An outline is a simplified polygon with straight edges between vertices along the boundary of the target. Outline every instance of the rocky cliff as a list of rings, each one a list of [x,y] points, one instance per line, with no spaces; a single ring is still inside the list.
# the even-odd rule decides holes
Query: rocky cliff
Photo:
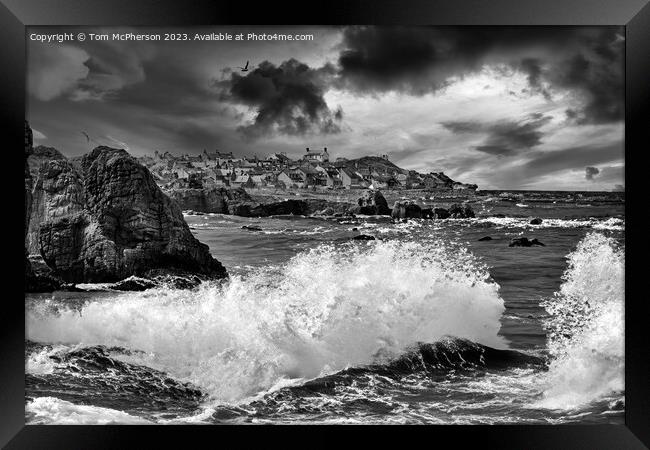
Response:
[[[31,174],[29,160],[33,160],[34,149],[33,148],[33,136],[32,131],[27,121],[25,121],[25,145],[24,156],[25,160],[24,175],[25,215],[24,225],[25,237],[24,280],[25,292],[36,292],[51,291],[56,289],[61,285],[61,280],[53,274],[52,270],[45,266],[41,257],[36,255],[30,258],[27,244],[28,240],[30,227],[35,221],[31,220],[33,205],[33,197],[32,192],[34,184],[34,180]]]
[[[40,253],[44,261],[59,277],[68,282],[101,282],[121,280],[132,275],[145,276],[155,273],[192,273],[214,278],[227,276],[224,267],[211,256],[207,245],[200,243],[192,234],[184,220],[179,206],[163,193],[156,184],[148,170],[123,150],[106,147],[98,147],[82,158],[79,170],[68,159],[46,159],[30,169],[37,174],[32,191],[33,199],[26,243],[30,253]]]
[[[166,190],[165,193],[172,199],[178,203],[182,210],[190,210],[207,213],[234,214],[233,212],[236,206],[247,203],[253,203],[252,199],[244,189],[240,188],[234,188],[216,187],[214,188],[192,189],[187,188]]]
[[[168,196],[178,203],[182,210],[188,210],[205,213],[215,213],[235,215],[249,217],[266,217],[276,215],[307,215],[314,214],[326,208],[331,208],[337,212],[348,210],[352,205],[347,203],[335,202],[319,199],[290,199],[286,200],[270,199],[266,201],[258,201],[254,199],[242,188],[234,188],[217,187],[213,188],[193,189],[184,188],[164,190]]]

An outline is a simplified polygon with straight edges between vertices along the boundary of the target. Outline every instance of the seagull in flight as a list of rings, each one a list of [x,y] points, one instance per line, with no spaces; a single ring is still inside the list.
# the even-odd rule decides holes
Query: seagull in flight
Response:
[[[248,69],[249,63],[249,61],[247,61],[245,66],[243,67],[238,67],[242,72],[246,72],[250,69]]]

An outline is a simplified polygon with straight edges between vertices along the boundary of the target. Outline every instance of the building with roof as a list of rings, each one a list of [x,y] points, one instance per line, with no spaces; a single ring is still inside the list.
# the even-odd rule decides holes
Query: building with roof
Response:
[[[303,160],[312,163],[316,163],[329,162],[329,155],[326,147],[321,151],[317,151],[311,150],[307,146],[305,155],[303,155]]]

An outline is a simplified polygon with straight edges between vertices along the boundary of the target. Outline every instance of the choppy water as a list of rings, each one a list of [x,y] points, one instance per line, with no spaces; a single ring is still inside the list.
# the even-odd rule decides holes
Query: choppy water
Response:
[[[474,204],[478,219],[434,221],[412,220],[401,224],[379,217],[331,220],[296,217],[253,219],[219,215],[186,216],[195,234],[228,269],[232,277],[226,284],[207,283],[194,290],[155,289],[136,293],[51,293],[26,297],[26,416],[28,423],[607,423],[623,423],[624,371],[624,209],[622,203],[540,201],[523,198],[519,203],[490,200]],[[545,247],[509,248],[509,239],[522,236],[539,239]],[[350,241],[359,232],[377,237],[376,241]],[[532,216],[544,218],[542,225],[529,225]],[[256,230],[242,229],[243,225],[260,227]],[[487,235],[492,241],[477,241]]]

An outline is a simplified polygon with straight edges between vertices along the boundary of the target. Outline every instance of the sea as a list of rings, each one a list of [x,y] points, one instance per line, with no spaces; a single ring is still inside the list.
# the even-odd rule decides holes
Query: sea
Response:
[[[380,216],[326,217],[285,216],[250,218],[216,214],[185,214],[185,218],[193,233],[227,269],[231,277],[225,282],[207,282],[188,290],[161,287],[135,293],[99,290],[26,294],[26,423],[33,424],[622,424],[624,420],[624,316],[625,202],[623,193],[511,192],[482,192],[469,202],[478,217],[470,219],[396,220]],[[537,238],[544,246],[509,247],[510,240],[522,237]],[[417,200],[426,206],[441,203],[424,195]],[[366,240],[353,239],[360,235],[372,236]]]

